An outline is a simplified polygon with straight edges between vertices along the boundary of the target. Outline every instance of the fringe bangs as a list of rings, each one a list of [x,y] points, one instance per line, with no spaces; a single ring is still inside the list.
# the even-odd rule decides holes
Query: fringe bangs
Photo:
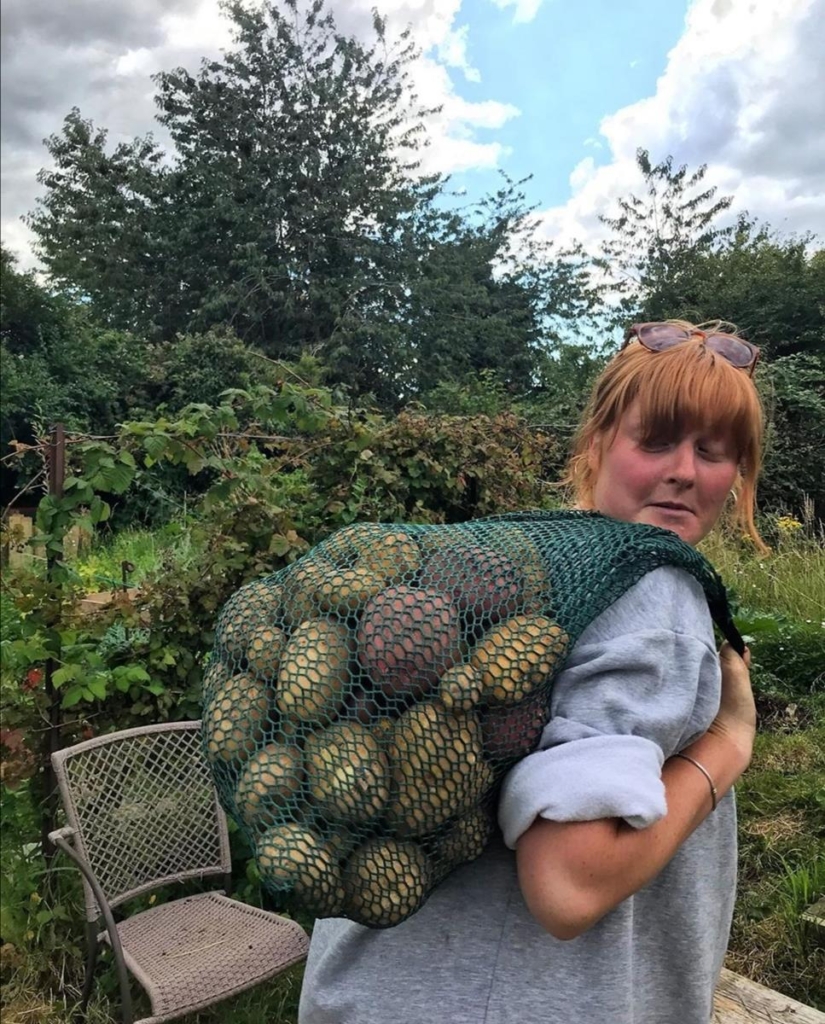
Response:
[[[616,422],[633,399],[638,400],[645,437],[670,437],[687,431],[703,429],[732,438],[740,460],[753,469],[761,447],[762,431],[762,410],[753,385],[747,375],[701,344],[687,342],[661,354],[637,353],[647,363],[642,374],[627,359],[628,388],[620,387],[625,399],[620,410],[616,409]]]

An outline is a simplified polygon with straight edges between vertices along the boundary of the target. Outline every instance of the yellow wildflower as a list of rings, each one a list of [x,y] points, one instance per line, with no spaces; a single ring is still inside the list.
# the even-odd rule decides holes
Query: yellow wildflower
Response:
[[[793,516],[789,515],[784,515],[777,518],[776,526],[782,535],[791,535],[802,528],[802,523]]]

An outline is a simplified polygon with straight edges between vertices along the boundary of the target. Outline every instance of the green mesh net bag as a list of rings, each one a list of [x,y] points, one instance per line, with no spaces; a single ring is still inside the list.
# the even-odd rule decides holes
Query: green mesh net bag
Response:
[[[646,573],[665,564],[688,570],[704,587],[715,622],[741,651],[721,581],[704,558],[670,532],[583,512],[527,512],[444,526],[362,524],[340,529],[290,567],[240,588],[220,611],[213,656],[204,683],[203,740],[223,806],[252,843],[263,884],[280,902],[318,917],[343,916],[372,927],[392,927],[415,912],[449,871],[479,855],[493,832],[498,784],[511,765],[535,748],[547,719],[552,682],[584,628]]]

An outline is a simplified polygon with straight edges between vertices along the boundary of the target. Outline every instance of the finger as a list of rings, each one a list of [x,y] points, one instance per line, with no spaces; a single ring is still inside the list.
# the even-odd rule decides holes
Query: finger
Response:
[[[727,659],[740,658],[749,668],[751,658],[750,649],[746,646],[741,657],[728,641],[724,641],[721,646],[719,652],[720,659]]]

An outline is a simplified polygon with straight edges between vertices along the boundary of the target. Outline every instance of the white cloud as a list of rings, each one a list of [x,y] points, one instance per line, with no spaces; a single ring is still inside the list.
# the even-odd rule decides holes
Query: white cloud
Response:
[[[695,0],[687,14],[684,34],[670,53],[655,94],[605,117],[600,128],[612,160],[596,169],[591,158],[582,161],[571,175],[571,198],[565,205],[542,212],[540,218],[545,232],[594,244],[603,233],[597,214],[615,210],[615,200],[642,183],[634,164],[637,147],[648,149],[654,162],[672,154],[676,163],[694,167],[708,163],[706,182],[735,197],[732,214],[745,210],[787,232],[814,231],[825,238],[825,64],[821,58],[821,44],[825,36],[825,0]]]
[[[55,4],[53,0],[5,0],[3,7],[3,241],[21,257],[22,266],[32,265],[31,235],[19,216],[33,209],[39,190],[35,173],[49,159],[42,138],[59,131],[64,117],[74,105],[99,128],[107,128],[112,144],[152,132],[159,141],[166,142],[165,131],[155,122],[154,87],[150,75],[182,65],[194,73],[203,57],[215,58],[232,45],[232,23],[222,15],[218,0],[75,0],[70,4]],[[423,156],[425,170],[445,172],[495,168],[507,151],[499,141],[486,137],[519,113],[515,107],[487,98],[475,103],[459,96],[449,72],[454,69],[470,82],[479,83],[480,77],[470,60],[468,26],[457,24],[462,0],[330,0],[339,31],[372,39],[372,7],[386,18],[390,44],[409,26],[422,55],[411,69],[412,86],[423,106],[443,108],[427,125],[432,144]]]
[[[469,26],[465,24],[457,29],[449,32],[438,46],[438,60],[449,67],[454,67],[461,70],[467,80],[477,83],[481,81],[480,72],[470,64],[467,55],[467,50]]]
[[[161,19],[165,47],[175,50],[190,50],[201,47],[205,52],[214,53],[220,48],[227,48],[231,46],[231,25],[214,0],[200,0],[196,10],[192,12],[170,12]]]
[[[572,192],[575,194],[581,191],[593,178],[596,172],[595,162],[593,157],[589,156],[581,160],[572,171],[569,179]]]
[[[513,19],[514,23],[527,23],[533,20],[542,4],[542,0],[493,0],[494,5],[503,10],[511,7],[515,8]]]
[[[126,52],[116,59],[114,63],[114,73],[119,76],[128,77],[138,74],[149,75],[154,69],[153,51],[146,47],[141,47]]]

